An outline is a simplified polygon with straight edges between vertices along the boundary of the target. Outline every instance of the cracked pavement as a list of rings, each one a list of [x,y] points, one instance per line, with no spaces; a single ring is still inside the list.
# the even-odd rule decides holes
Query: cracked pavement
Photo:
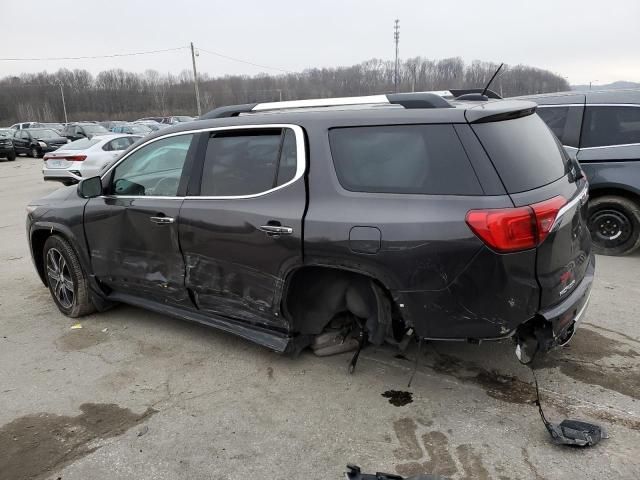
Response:
[[[149,479],[342,478],[346,463],[357,463],[366,471],[386,471],[404,474],[435,473],[453,478],[558,479],[578,475],[583,479],[640,479],[640,305],[640,254],[624,258],[598,257],[595,289],[584,322],[570,345],[543,358],[539,378],[546,415],[555,422],[567,417],[592,420],[607,426],[611,438],[592,449],[582,450],[552,446],[534,405],[531,372],[517,363],[510,341],[479,344],[425,343],[411,388],[407,388],[417,350],[411,348],[402,359],[391,347],[365,349],[354,375],[346,374],[350,354],[319,358],[305,351],[297,360],[281,356],[227,334],[127,306],[79,319],[83,329],[70,329],[75,322],[59,313],[32,267],[24,232],[24,208],[28,201],[58,187],[41,179],[41,160],[20,157],[14,162],[0,162],[0,425],[0,479]],[[398,408],[381,395],[389,390],[412,391],[414,401]]]

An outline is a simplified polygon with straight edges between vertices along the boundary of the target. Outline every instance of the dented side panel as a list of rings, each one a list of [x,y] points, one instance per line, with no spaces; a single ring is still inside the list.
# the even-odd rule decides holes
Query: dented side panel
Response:
[[[184,286],[184,262],[180,251],[177,224],[156,224],[149,219],[155,216],[178,217],[182,199],[166,199],[149,197],[129,198],[99,197],[90,200],[85,209],[85,229],[93,271],[98,279],[115,291],[147,297],[160,302],[177,305],[190,306],[191,302]]]
[[[185,285],[192,293],[197,306],[201,311],[242,320],[252,323],[286,330],[288,326],[280,309],[280,301],[286,274],[302,263],[302,222],[306,199],[304,178],[282,189],[254,198],[226,199],[186,198],[180,214],[179,228],[181,245],[185,260]],[[260,226],[277,224],[290,227],[293,233],[287,235],[273,236],[260,230]]]

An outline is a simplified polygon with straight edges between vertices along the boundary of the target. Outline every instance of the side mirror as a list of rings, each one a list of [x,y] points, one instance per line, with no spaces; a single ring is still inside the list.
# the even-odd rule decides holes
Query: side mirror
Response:
[[[78,185],[77,190],[79,196],[83,198],[94,198],[102,195],[103,191],[101,178],[98,176],[93,177],[82,180]]]

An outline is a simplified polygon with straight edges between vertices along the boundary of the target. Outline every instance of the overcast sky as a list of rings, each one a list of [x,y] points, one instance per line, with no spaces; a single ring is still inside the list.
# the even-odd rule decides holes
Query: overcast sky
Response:
[[[418,55],[433,59],[458,56],[467,62],[478,59],[515,65],[520,63],[547,69],[564,76],[571,84],[606,83],[617,80],[640,81],[640,0],[559,0],[511,1],[345,0],[225,0],[181,0],[113,1],[25,0],[21,2],[2,0],[2,57],[32,58],[101,55],[163,49],[186,46],[192,41],[198,47],[259,64],[291,71],[300,71],[309,67],[349,65],[371,58],[394,58],[393,19],[400,18],[400,57],[406,58]],[[85,68],[93,73],[112,68],[139,71],[149,69],[177,73],[192,66],[189,50],[183,50],[131,57],[78,60],[0,61],[0,76],[65,68]],[[210,75],[272,73],[278,72],[229,60],[201,51],[197,60],[199,70]]]

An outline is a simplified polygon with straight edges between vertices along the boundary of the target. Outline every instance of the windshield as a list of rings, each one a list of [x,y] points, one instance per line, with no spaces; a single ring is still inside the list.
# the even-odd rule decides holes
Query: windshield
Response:
[[[93,138],[91,139],[83,138],[72,142],[63,147],[65,151],[66,150],[83,150],[87,149],[96,144],[102,140],[101,138]]]
[[[53,139],[60,138],[60,134],[54,130],[48,129],[29,129],[29,131],[34,138],[43,139]]]
[[[131,127],[131,131],[132,133],[143,134],[147,134],[152,131],[151,130],[150,128],[144,125],[132,125]]]
[[[90,134],[94,134],[109,133],[107,129],[100,125],[84,125],[82,126],[85,131]]]
[[[42,125],[48,128],[54,129],[60,131],[64,128],[62,124],[54,123],[46,123]]]

